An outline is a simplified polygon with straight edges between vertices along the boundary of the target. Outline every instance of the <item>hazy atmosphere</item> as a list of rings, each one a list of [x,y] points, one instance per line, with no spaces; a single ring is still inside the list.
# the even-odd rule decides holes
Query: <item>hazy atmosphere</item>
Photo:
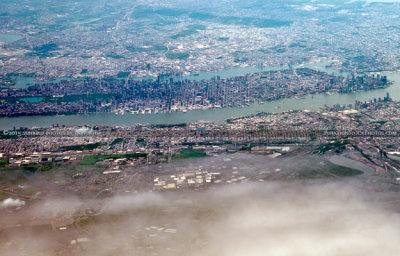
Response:
[[[398,256],[400,251],[400,1],[340,0],[62,0],[0,0],[0,256],[137,256]]]
[[[15,214],[2,218],[1,226],[8,225],[28,219],[54,217],[54,215],[77,214],[86,206],[101,204],[102,215],[92,220],[84,227],[84,233],[90,235],[90,240],[74,237],[74,232],[65,231],[56,236],[51,231],[39,232],[32,228],[3,233],[1,255],[53,255],[54,251],[68,236],[70,244],[66,249],[76,243],[85,250],[78,255],[187,255],[188,251],[192,255],[366,255],[397,255],[400,246],[396,243],[400,238],[399,214],[377,202],[381,195],[368,193],[364,190],[352,187],[340,182],[313,184],[272,182],[264,185],[254,184],[239,185],[232,187],[222,187],[215,190],[201,193],[170,194],[148,193],[132,195],[122,195],[95,201],[84,201],[76,198],[60,199],[48,199],[31,206],[29,214]],[[16,254],[14,240],[23,241]]]

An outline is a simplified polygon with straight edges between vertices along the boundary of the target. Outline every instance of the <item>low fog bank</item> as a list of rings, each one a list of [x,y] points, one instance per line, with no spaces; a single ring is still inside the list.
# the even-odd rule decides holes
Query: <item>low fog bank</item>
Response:
[[[2,208],[19,207],[23,206],[25,205],[25,201],[23,201],[19,199],[8,198],[6,199],[1,202],[0,203],[0,207]]]
[[[75,222],[62,231],[56,228],[38,231],[33,227],[22,229],[5,229],[1,230],[0,255],[97,255],[101,256],[150,255],[236,256],[253,255],[305,255],[309,256],[358,255],[397,255],[400,250],[400,215],[396,212],[388,210],[379,203],[383,195],[371,194],[362,189],[352,187],[341,182],[319,184],[307,182],[292,182],[282,183],[268,183],[235,185],[202,192],[149,193],[117,196],[110,198],[92,201],[82,201],[78,199],[55,199],[39,202],[23,214],[17,215],[19,220],[63,215],[73,216]],[[96,213],[82,217],[83,208],[98,207]]]

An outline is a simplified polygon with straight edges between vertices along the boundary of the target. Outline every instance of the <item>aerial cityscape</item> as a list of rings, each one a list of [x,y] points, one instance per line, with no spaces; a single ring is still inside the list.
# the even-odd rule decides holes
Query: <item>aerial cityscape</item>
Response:
[[[397,256],[399,251],[400,227],[400,7],[399,1],[339,0],[253,0],[248,1],[140,0],[0,0],[0,255],[64,256],[91,255],[108,256],[153,255],[236,256],[251,255],[314,256],[370,255]]]

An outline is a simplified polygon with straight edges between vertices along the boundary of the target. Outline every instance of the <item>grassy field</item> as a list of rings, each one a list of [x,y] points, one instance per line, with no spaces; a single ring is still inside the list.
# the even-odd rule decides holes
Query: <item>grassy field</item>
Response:
[[[341,141],[336,141],[333,143],[329,143],[321,145],[318,150],[318,153],[323,154],[324,154],[328,151],[339,147],[347,145],[349,143],[348,140],[339,140]]]
[[[98,162],[110,159],[115,160],[115,159],[128,158],[134,158],[145,157],[148,155],[145,153],[133,153],[129,154],[124,154],[104,155],[90,155],[84,156],[83,160],[80,163],[80,165],[94,165]]]
[[[0,167],[3,167],[9,164],[9,159],[7,158],[3,159],[1,159],[0,162]]]
[[[122,138],[118,138],[114,140],[110,145],[112,148],[114,145],[121,144],[124,140]]]
[[[336,165],[332,163],[328,163],[328,167],[327,172],[331,173],[334,175],[341,177],[349,177],[363,174],[363,172],[358,170],[346,167]]]
[[[82,145],[66,146],[65,146],[59,149],[62,151],[68,151],[73,150],[71,151],[76,151],[81,150],[79,151],[88,150],[92,150],[100,147],[106,144],[102,143],[97,142],[99,143],[94,143]]]
[[[22,170],[32,172],[41,171],[39,172],[44,172],[49,171],[54,168],[52,164],[44,163],[39,164],[35,163],[32,163],[32,164],[16,167],[4,166],[0,166],[0,171],[15,171]]]
[[[205,150],[203,149],[182,149],[177,153],[175,153],[172,157],[172,159],[177,159],[194,158],[203,157],[207,156]]]
[[[324,166],[318,166],[318,169],[313,169],[302,171],[299,174],[299,178],[306,179],[326,178],[333,177],[350,177],[359,175],[363,174],[363,172],[358,170],[342,166],[337,165],[330,162],[324,162]]]
[[[188,58],[190,56],[189,53],[173,53],[169,52],[165,54],[168,59],[175,60],[184,60]]]

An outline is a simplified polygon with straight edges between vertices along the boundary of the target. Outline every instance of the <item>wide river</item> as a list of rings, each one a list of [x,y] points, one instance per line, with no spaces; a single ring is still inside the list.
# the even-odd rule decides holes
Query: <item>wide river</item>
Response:
[[[261,104],[253,104],[243,107],[188,111],[187,113],[179,112],[151,114],[131,114],[117,115],[113,113],[99,113],[80,115],[42,116],[29,116],[9,118],[0,118],[0,129],[11,129],[14,127],[48,127],[54,124],[65,125],[95,125],[126,126],[139,123],[148,124],[171,124],[192,122],[201,120],[210,121],[217,123],[223,123],[226,119],[254,114],[261,112],[271,112],[273,113],[301,109],[318,110],[326,105],[331,106],[337,104],[354,104],[356,100],[364,101],[386,96],[387,91],[394,100],[400,100],[400,72],[382,72],[381,75],[387,75],[394,83],[388,88],[370,91],[363,91],[345,94],[321,94],[311,95],[300,98],[293,98],[271,101]],[[190,78],[205,79],[218,75],[224,78],[231,76],[260,71],[259,69],[253,68],[241,68],[210,74],[202,74]],[[331,71],[326,69],[324,64],[318,63],[305,65],[308,67],[325,71]],[[282,69],[286,67],[273,67],[263,69],[264,71]]]

